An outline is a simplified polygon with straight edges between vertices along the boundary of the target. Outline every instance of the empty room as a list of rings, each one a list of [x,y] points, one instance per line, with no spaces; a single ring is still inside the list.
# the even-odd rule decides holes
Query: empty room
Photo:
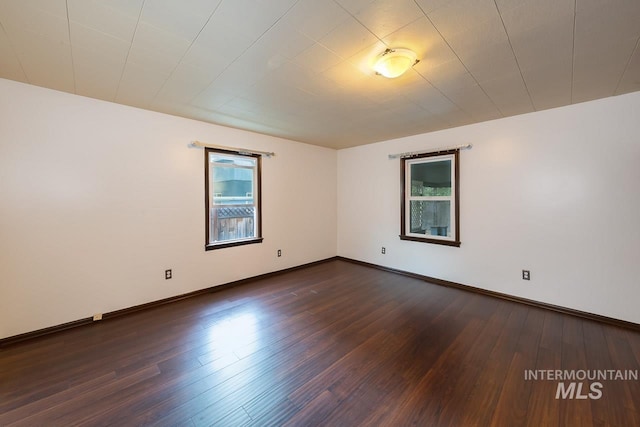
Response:
[[[0,0],[0,426],[640,426],[640,1],[629,0]]]

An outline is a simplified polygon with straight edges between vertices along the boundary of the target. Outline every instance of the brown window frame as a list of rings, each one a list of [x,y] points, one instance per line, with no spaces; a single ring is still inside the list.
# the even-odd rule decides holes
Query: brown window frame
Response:
[[[261,179],[262,171],[261,164],[262,156],[259,154],[205,147],[204,152],[205,186],[205,251],[214,250],[244,245],[260,243],[263,241],[262,232],[262,192]],[[210,243],[210,237],[211,229],[210,225],[211,199],[210,193],[209,156],[210,153],[219,153],[239,157],[256,158],[256,183],[257,195],[255,205],[257,210],[256,219],[256,237],[241,239],[236,240],[222,241],[218,243]]]
[[[460,234],[460,181],[459,176],[460,172],[459,155],[459,149],[417,154],[401,158],[401,217],[400,232],[399,239],[404,240],[458,247],[461,245]],[[453,238],[449,240],[425,237],[419,237],[412,235],[407,235],[407,220],[411,220],[407,217],[406,208],[407,196],[406,191],[407,167],[407,161],[416,159],[443,156],[449,156],[453,155],[454,160],[453,171],[454,181],[452,198],[454,201],[454,217],[450,220],[455,224]]]

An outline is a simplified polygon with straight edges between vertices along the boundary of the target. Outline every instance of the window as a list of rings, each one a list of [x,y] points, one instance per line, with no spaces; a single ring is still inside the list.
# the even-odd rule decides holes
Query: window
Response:
[[[459,178],[458,165],[459,149],[442,152],[423,154],[401,159],[402,198],[401,213],[401,239],[454,246],[460,246],[459,231]]]
[[[263,240],[261,234],[261,157],[257,154],[242,154],[237,152],[206,148],[205,155],[206,229],[206,250],[255,243],[259,243]]]

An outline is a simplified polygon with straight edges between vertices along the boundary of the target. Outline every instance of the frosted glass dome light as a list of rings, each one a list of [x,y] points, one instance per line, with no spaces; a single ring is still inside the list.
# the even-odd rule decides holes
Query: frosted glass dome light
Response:
[[[395,78],[400,76],[417,63],[419,62],[416,53],[408,49],[400,48],[395,48],[393,49],[386,49],[378,58],[375,63],[373,68],[376,72],[376,73],[388,78]]]

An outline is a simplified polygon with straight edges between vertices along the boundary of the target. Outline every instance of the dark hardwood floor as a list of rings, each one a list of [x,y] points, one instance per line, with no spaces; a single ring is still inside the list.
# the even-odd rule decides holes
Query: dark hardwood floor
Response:
[[[190,426],[214,425],[227,426],[519,426],[640,426],[640,381],[603,380],[600,399],[586,397],[591,381],[586,381],[582,392],[556,400],[558,380],[525,380],[525,372],[539,370],[640,370],[640,333],[498,299],[434,285],[416,279],[339,260],[335,260],[228,289],[0,348],[0,426],[145,425]]]

